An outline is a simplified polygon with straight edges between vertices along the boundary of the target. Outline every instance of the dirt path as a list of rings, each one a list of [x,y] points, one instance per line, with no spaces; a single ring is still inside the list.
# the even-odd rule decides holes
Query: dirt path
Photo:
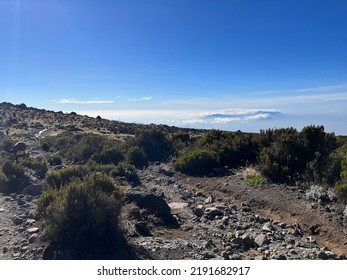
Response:
[[[235,175],[219,178],[190,178],[180,175],[182,179],[188,181],[189,188],[195,191],[200,190],[208,191],[221,199],[240,202],[246,202],[251,207],[261,214],[271,218],[286,223],[291,224],[298,223],[305,234],[312,236],[318,243],[339,255],[347,255],[347,237],[343,227],[343,205],[336,203],[331,203],[324,205],[317,203],[311,202],[305,199],[305,190],[297,187],[292,187],[272,184],[264,186],[260,188],[252,188],[244,184],[243,180],[239,176]],[[314,232],[310,229],[318,229],[318,232]]]

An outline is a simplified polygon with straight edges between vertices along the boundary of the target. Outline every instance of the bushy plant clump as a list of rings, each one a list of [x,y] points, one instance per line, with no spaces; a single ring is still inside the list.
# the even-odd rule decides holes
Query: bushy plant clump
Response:
[[[47,236],[53,241],[59,242],[59,244],[69,252],[71,258],[84,259],[107,259],[116,258],[119,251],[119,245],[122,241],[122,235],[119,226],[119,215],[122,203],[122,194],[109,177],[105,175],[96,173],[92,173],[81,179],[76,178],[60,188],[49,188],[47,192],[43,193],[39,199],[38,204],[38,212],[45,220]]]
[[[30,169],[34,171],[36,176],[41,179],[44,178],[46,173],[48,169],[47,167],[47,163],[44,161],[39,159],[27,158],[21,162],[21,165]]]
[[[194,150],[178,158],[174,164],[175,169],[187,174],[192,175],[205,175],[209,173],[214,168],[219,166],[219,159],[217,153],[210,151],[206,150],[202,150]]]
[[[11,160],[7,160],[2,164],[0,172],[0,191],[6,193],[19,192],[25,187],[28,185],[28,179],[25,174],[24,168],[18,163],[15,162]]]
[[[292,182],[299,179],[317,183],[328,182],[333,182],[337,180],[338,159],[332,155],[337,147],[337,143],[335,135],[331,133],[326,133],[323,126],[307,126],[300,132],[293,128],[270,130],[263,132],[269,144],[261,149],[259,156],[261,170],[264,175],[269,178],[276,181],[285,181]]]
[[[146,165],[150,162],[160,161],[161,162],[168,160],[170,156],[174,153],[174,148],[173,143],[163,132],[158,129],[153,128],[149,130],[141,130],[136,134],[134,139],[125,145],[125,149],[127,150],[126,157],[127,161],[137,167],[140,168]]]
[[[46,178],[46,183],[49,188],[59,189],[65,185],[75,180],[76,179],[81,179],[86,175],[87,175],[89,171],[86,167],[78,166],[71,166],[58,171],[53,171],[48,174]]]

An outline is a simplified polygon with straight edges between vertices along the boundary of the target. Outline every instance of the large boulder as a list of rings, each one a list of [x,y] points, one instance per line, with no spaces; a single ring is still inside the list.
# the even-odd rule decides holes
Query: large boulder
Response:
[[[144,191],[138,188],[134,188],[128,190],[125,195],[125,203],[135,203],[138,207],[147,209],[149,212],[157,217],[162,218],[166,225],[173,226],[177,224],[176,219],[172,215],[171,210],[169,206],[164,199],[165,197],[163,193],[155,191]]]
[[[44,190],[44,188],[42,184],[32,184],[27,187],[23,189],[22,193],[27,194],[34,196],[38,196],[41,195]]]
[[[21,151],[27,150],[26,149],[26,144],[22,142],[17,142],[12,148],[14,152]]]

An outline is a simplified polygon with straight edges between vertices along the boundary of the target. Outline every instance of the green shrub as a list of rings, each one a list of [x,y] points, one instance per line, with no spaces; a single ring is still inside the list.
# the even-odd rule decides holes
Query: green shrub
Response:
[[[347,201],[347,183],[345,182],[339,182],[341,183],[337,183],[335,187],[335,191],[338,196],[342,201],[346,203]]]
[[[187,174],[192,175],[208,175],[210,171],[214,168],[219,166],[219,160],[217,155],[215,152],[204,150],[194,150],[178,158],[174,164],[175,169]]]
[[[94,154],[91,157],[91,159],[100,164],[116,164],[122,160],[123,160],[123,155],[121,151],[121,150],[116,147],[103,147],[102,151]]]
[[[13,161],[9,160],[8,160],[3,163],[0,173],[0,187],[1,191],[7,194],[15,192],[21,192],[23,188],[27,186],[29,183],[29,181],[25,174],[23,167],[19,164]]]
[[[138,132],[135,138],[135,146],[140,148],[144,152],[146,162],[165,161],[172,155],[174,151],[172,142],[168,139],[164,133],[158,129],[153,128],[149,130],[145,130]]]
[[[72,166],[73,167],[68,167],[58,171],[53,171],[48,174],[46,178],[46,183],[48,187],[52,188],[56,188],[58,189],[77,179],[82,179],[88,172],[87,168],[82,167]]]
[[[53,154],[52,156],[48,158],[48,161],[50,165],[54,166],[61,165],[63,160],[61,156],[58,154]]]
[[[9,179],[12,180],[14,180],[21,177],[24,177],[24,169],[18,164],[12,161],[5,161],[2,167],[3,174]]]
[[[130,147],[126,155],[127,162],[137,167],[137,168],[141,168],[147,164],[147,157],[144,151],[144,149],[137,146],[132,146],[134,147]]]
[[[39,159],[35,159],[30,158],[23,160],[21,163],[21,165],[26,167],[34,171],[37,177],[41,179],[44,178],[47,171],[48,170],[46,162],[43,161]]]
[[[41,195],[38,202],[38,211],[45,221],[45,227],[48,238],[59,243],[67,251],[70,258],[75,259],[110,259],[115,258],[119,252],[119,245],[121,241],[121,233],[118,220],[122,202],[122,196],[118,189],[112,184],[110,179],[106,176],[94,173],[88,176],[82,181],[74,181],[67,184],[64,188],[56,189],[50,189]]]
[[[261,176],[253,176],[255,177],[250,177],[245,180],[245,182],[248,186],[256,188],[257,187],[267,182],[266,178],[265,178]]]

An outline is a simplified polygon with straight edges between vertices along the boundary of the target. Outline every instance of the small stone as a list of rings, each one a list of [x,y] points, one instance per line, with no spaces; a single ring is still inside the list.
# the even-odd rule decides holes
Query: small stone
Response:
[[[24,246],[19,249],[23,252],[24,252],[28,250],[29,246]]]
[[[17,216],[13,218],[13,222],[15,225],[19,225],[23,223],[24,220],[21,218]]]
[[[233,239],[232,242],[233,243],[238,245],[242,245],[244,242],[243,238],[239,237],[237,237]]]
[[[271,223],[272,222],[268,222],[264,224],[262,228],[263,231],[273,232],[271,231],[274,229]]]
[[[203,205],[199,205],[193,209],[194,216],[195,215],[199,217],[203,216],[204,214],[204,207]]]
[[[11,199],[11,197],[6,197],[5,196],[4,201],[10,201]]]
[[[33,233],[28,239],[29,243],[33,243],[38,237],[38,234],[37,233]]]
[[[3,247],[2,251],[3,253],[4,254],[8,252],[8,248],[7,247]]]
[[[268,239],[266,235],[265,234],[262,234],[258,235],[255,239],[255,243],[259,245],[257,246],[262,246],[267,243]]]
[[[223,256],[224,260],[229,260],[229,253],[230,252],[226,251],[222,253],[222,258]]]
[[[20,198],[18,199],[17,200],[18,205],[22,205],[26,204],[26,202]]]
[[[205,200],[204,202],[207,204],[213,203],[214,200],[212,196],[210,196],[206,199]]]
[[[26,222],[27,225],[31,225],[35,223],[37,221],[34,219],[27,219]]]
[[[215,217],[216,216],[223,216],[223,212],[219,209],[215,207],[209,207],[211,208],[206,208],[205,210],[205,214],[209,216]]]
[[[318,258],[324,260],[328,260],[329,258],[328,254],[324,251],[322,251],[318,253]]]
[[[30,228],[26,230],[28,233],[37,233],[39,230],[39,228],[35,227],[31,228]]]

